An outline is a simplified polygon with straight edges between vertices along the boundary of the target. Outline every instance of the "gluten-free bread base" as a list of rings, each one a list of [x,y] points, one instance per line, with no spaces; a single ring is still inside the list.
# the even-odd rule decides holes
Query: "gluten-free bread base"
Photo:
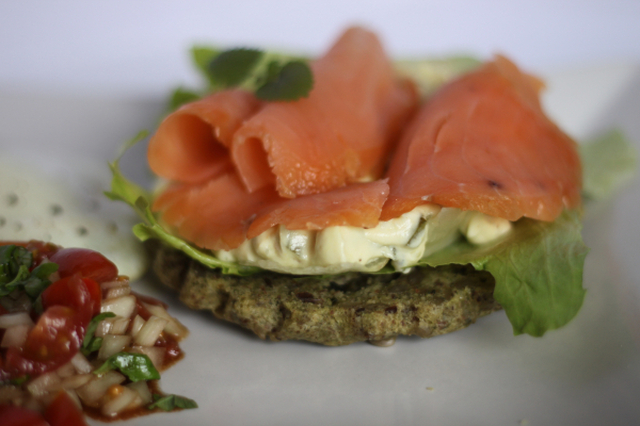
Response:
[[[263,339],[279,341],[288,339],[303,340],[334,346],[349,344],[360,341],[381,342],[393,341],[397,335],[416,335],[422,337],[430,337],[451,332],[468,326],[479,318],[501,308],[493,299],[494,279],[489,273],[475,270],[469,265],[450,265],[433,268],[425,267],[415,268],[408,274],[373,274],[351,273],[334,276],[297,276],[266,272],[248,276],[223,275],[217,270],[209,269],[176,250],[153,240],[149,245],[154,255],[153,269],[162,283],[179,291],[180,300],[192,309],[209,310],[217,317],[245,327]]]

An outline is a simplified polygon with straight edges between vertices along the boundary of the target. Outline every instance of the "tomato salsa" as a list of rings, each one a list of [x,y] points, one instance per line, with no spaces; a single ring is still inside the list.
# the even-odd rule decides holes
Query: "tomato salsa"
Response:
[[[166,305],[154,299],[131,292],[128,277],[119,275],[115,265],[99,253],[88,249],[66,248],[38,241],[23,242],[0,242],[0,417],[3,425],[86,425],[83,412],[106,421],[162,410],[166,411],[196,407],[195,402],[187,398],[161,393],[157,387],[160,372],[183,357],[178,342],[189,333],[182,324],[167,313]]]

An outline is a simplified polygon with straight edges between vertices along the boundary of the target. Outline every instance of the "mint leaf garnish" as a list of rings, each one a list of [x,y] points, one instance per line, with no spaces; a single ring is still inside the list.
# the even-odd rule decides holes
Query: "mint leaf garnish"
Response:
[[[306,63],[299,61],[292,61],[282,65],[272,61],[269,65],[267,76],[263,84],[257,89],[255,93],[258,98],[269,101],[289,101],[303,98],[308,96],[313,86],[313,76],[311,70]]]
[[[208,82],[209,86],[213,86],[213,82],[209,74],[208,69],[209,64],[216,56],[220,54],[220,50],[216,48],[207,46],[193,46],[191,49],[191,57],[194,64],[196,68],[200,73]]]
[[[260,99],[268,101],[292,101],[308,96],[313,86],[313,78],[311,69],[305,61],[299,58],[272,53],[266,53],[260,50],[240,48],[227,50],[212,58],[207,68],[207,76],[212,90],[216,90],[233,87],[239,87],[252,92]]]
[[[261,50],[251,49],[238,48],[224,51],[212,59],[208,66],[209,75],[214,83],[224,88],[238,86],[250,77],[252,72],[264,54]]]

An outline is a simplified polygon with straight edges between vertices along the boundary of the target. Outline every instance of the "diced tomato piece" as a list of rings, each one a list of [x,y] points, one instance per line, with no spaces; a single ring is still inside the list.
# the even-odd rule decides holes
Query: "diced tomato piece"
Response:
[[[29,242],[21,241],[0,241],[0,246],[12,245],[21,246],[26,248]]]
[[[44,414],[44,418],[48,421],[51,426],[87,426],[83,414],[73,401],[65,391],[60,391],[52,402],[46,407]]]
[[[78,315],[74,309],[64,306],[57,305],[48,308],[40,317],[37,323],[31,330],[23,347],[7,347],[4,369],[15,377],[27,374],[31,375],[40,374],[54,370],[68,362],[78,351],[84,337],[83,333],[78,325]]]
[[[21,407],[4,404],[0,404],[0,418],[3,426],[50,426],[48,422],[38,413],[34,411]]]
[[[52,243],[47,243],[40,241],[34,240],[30,240],[26,246],[26,248],[32,252],[33,258],[33,267],[38,265],[45,259],[50,259],[56,252],[60,250],[60,247]]]
[[[63,277],[69,276],[78,273],[83,277],[90,278],[100,283],[115,280],[118,274],[117,267],[110,261],[101,254],[92,250],[80,248],[66,248],[58,251],[49,259],[59,265],[58,273]]]
[[[164,348],[165,350],[164,365],[170,365],[182,358],[183,354],[177,341],[172,337],[163,333],[159,337],[154,344],[154,346]]]
[[[102,297],[102,291],[100,285],[94,280],[90,278],[83,278],[83,281],[90,295],[93,302],[93,309],[91,317],[92,317],[100,313]]]
[[[42,295],[42,301],[44,309],[57,305],[65,306],[75,309],[82,320],[80,324],[85,328],[93,316],[100,312],[101,298],[102,298],[100,286],[93,279],[87,278],[82,278],[77,274],[73,275],[67,276],[55,282],[45,289]]]

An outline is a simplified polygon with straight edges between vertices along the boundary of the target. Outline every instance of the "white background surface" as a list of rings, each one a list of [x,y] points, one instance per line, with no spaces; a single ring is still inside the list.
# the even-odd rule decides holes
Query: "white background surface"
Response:
[[[345,24],[359,21],[379,31],[392,54],[417,56],[469,52],[485,56],[495,51],[505,52],[526,69],[537,71],[550,78],[546,101],[552,115],[575,136],[582,137],[613,125],[623,128],[636,143],[640,140],[640,1],[473,2],[469,1],[225,1],[47,1],[1,2],[0,8],[0,159],[6,152],[25,156],[32,165],[50,170],[57,179],[109,179],[105,166],[123,140],[156,123],[164,94],[176,85],[197,83],[185,53],[192,42],[213,42],[227,45],[278,46],[318,52],[325,48]],[[193,332],[183,345],[188,357],[163,376],[163,389],[196,398],[201,408],[190,412],[145,417],[125,424],[133,425],[316,425],[337,424],[466,426],[640,424],[640,362],[640,271],[636,265],[640,248],[640,230],[636,224],[640,209],[640,186],[637,180],[616,201],[588,219],[584,236],[591,249],[584,276],[588,294],[583,310],[570,325],[541,339],[513,335],[504,313],[496,313],[465,330],[431,340],[402,339],[391,349],[362,344],[330,349],[301,342],[265,343],[237,328],[213,321],[209,315],[190,312],[173,302],[171,309]],[[172,295],[148,279],[138,283],[142,291],[171,301]],[[128,170],[136,177],[145,178],[144,170],[134,166],[142,151],[133,151]]]
[[[537,71],[600,63],[640,61],[640,2],[633,0],[539,0],[535,1],[409,0],[384,1],[368,0],[252,0],[179,0],[119,0],[69,1],[20,0],[0,2],[0,87],[110,94],[123,91],[131,95],[154,93],[180,83],[189,83],[195,80],[186,58],[186,50],[193,42],[214,42],[226,45],[274,46],[319,53],[346,24],[362,23],[380,32],[389,50],[397,55],[435,55],[456,52],[470,52],[484,56],[499,51],[507,53],[526,69]]]

